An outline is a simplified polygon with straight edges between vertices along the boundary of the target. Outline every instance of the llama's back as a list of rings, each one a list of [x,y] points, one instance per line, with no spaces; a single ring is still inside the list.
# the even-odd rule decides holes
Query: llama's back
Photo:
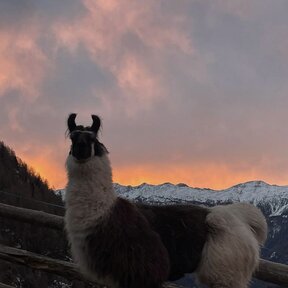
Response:
[[[264,244],[267,236],[267,224],[263,215],[259,209],[250,204],[242,203],[238,203],[224,206],[218,206],[211,208],[210,213],[206,219],[209,231],[208,239],[203,250],[201,262],[198,269],[198,274],[200,281],[206,284],[217,283],[222,287],[246,288],[253,273],[258,266],[259,262],[259,256],[260,246]],[[235,279],[235,271],[237,271],[237,276]]]

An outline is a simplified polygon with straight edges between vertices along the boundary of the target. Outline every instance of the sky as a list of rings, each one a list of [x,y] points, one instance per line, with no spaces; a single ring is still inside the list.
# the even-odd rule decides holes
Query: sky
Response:
[[[0,139],[10,147],[54,188],[64,188],[66,183],[65,161],[70,147],[69,139],[65,138],[66,122],[69,113],[77,113],[77,124],[91,125],[91,114],[100,115],[103,124],[99,139],[109,149],[114,181],[126,185],[137,185],[143,182],[157,184],[166,182],[187,184],[191,186],[221,189],[243,182],[254,180],[262,180],[271,184],[288,185],[288,44],[288,0],[282,0],[164,0],[160,1],[150,0],[61,0],[2,0],[0,4]]]

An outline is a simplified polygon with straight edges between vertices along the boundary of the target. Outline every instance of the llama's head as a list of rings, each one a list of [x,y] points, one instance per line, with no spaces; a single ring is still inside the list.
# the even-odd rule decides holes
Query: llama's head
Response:
[[[85,162],[94,157],[100,157],[108,151],[103,144],[98,141],[97,135],[101,125],[101,121],[99,117],[95,115],[91,115],[93,122],[91,126],[85,127],[81,125],[76,125],[75,121],[77,114],[74,113],[69,115],[67,123],[68,125],[69,135],[72,143],[70,153],[76,161],[80,163]]]

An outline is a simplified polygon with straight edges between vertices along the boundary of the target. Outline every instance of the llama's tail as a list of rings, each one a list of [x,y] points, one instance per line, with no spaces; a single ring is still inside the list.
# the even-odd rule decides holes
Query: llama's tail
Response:
[[[222,206],[216,206],[211,209],[211,213],[208,215],[207,220],[208,227],[213,230],[217,231],[218,230],[220,231],[227,228],[236,230],[234,229],[237,227],[233,227],[236,223],[240,224],[239,219],[242,225],[247,225],[250,229],[260,245],[264,244],[267,237],[267,223],[265,218],[260,209],[251,204],[247,203],[234,203],[234,204]]]
[[[258,266],[259,260],[259,254],[260,246],[264,244],[267,236],[267,223],[261,211],[253,205],[244,203],[236,203],[230,205],[213,207],[207,216],[206,221],[208,229],[208,238],[204,246],[202,254],[201,262],[198,268],[198,276],[201,282],[207,285],[213,284],[214,285],[218,283],[220,287],[227,287],[242,288],[247,287],[253,273]]]
[[[231,209],[231,213],[232,213],[237,217],[240,219],[249,226],[251,230],[254,234],[259,244],[260,245],[264,245],[265,241],[266,241],[268,229],[266,220],[260,209],[259,209],[253,205],[248,203],[236,203],[227,206],[227,209]]]

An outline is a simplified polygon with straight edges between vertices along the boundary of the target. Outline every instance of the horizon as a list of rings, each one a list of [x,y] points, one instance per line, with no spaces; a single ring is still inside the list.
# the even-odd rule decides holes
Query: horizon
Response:
[[[228,190],[237,186],[240,185],[244,184],[245,185],[251,183],[255,183],[260,182],[268,186],[284,187],[288,187],[288,185],[283,185],[271,184],[266,182],[262,180],[252,180],[244,182],[243,182],[232,185],[233,186],[226,187],[219,189],[215,189],[207,187],[201,187],[189,186],[188,184],[184,183],[178,183],[176,184],[168,182],[156,184],[153,184],[144,182],[138,185],[122,185],[121,183],[113,182],[113,184],[114,184],[127,187],[127,186],[131,186],[133,188],[137,188],[140,186],[144,185],[153,186],[157,186],[170,185],[182,187],[181,185],[186,185],[183,187],[191,188],[191,189],[210,190],[216,192],[225,191],[223,190]],[[58,190],[64,190],[67,188],[62,188],[64,189],[55,189]]]
[[[52,2],[48,0],[32,0],[28,2],[5,1],[0,3],[0,109],[1,121],[0,130],[1,140],[15,151],[18,156],[57,189],[66,186],[65,159],[69,149],[69,139],[65,138],[66,122],[69,113],[77,113],[77,124],[91,125],[91,114],[100,115],[103,124],[99,139],[109,149],[113,172],[113,181],[126,185],[138,185],[144,182],[154,184],[169,182],[174,184],[184,183],[190,186],[220,190],[257,179],[280,186],[288,184],[288,135],[286,125],[288,121],[288,81],[288,34],[287,1],[240,0],[230,1],[221,0],[169,1],[152,1],[80,0],[64,0],[60,2]]]

